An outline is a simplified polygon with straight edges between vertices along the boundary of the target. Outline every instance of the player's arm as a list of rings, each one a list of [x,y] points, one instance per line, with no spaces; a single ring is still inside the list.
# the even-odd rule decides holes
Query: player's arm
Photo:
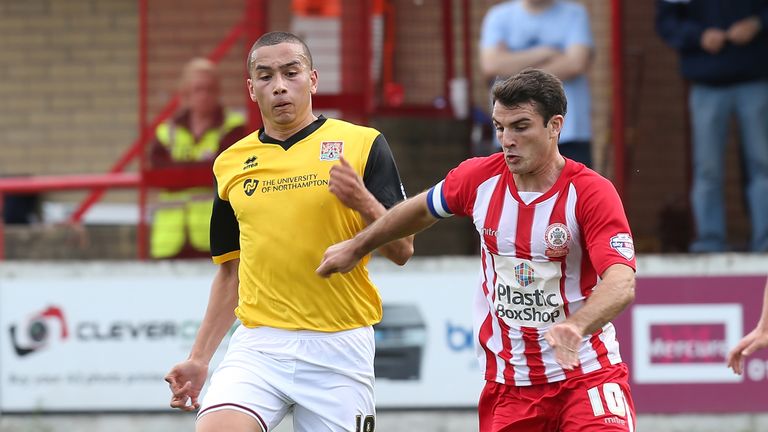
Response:
[[[188,359],[174,366],[165,378],[172,392],[171,407],[187,411],[193,411],[199,407],[198,398],[207,377],[208,365],[214,353],[235,320],[234,311],[238,302],[239,268],[239,225],[230,203],[222,199],[218,194],[218,186],[216,185],[217,194],[214,199],[211,220],[211,250],[214,262],[220,264],[211,286],[207,308],[194,342]]]
[[[548,343],[555,349],[556,359],[563,368],[570,370],[578,366],[578,349],[584,336],[593,334],[613,319],[634,300],[635,292],[635,273],[633,268],[623,264],[613,264],[606,269],[601,276],[601,280],[596,286],[583,307],[562,322],[552,326],[545,336]]]
[[[351,239],[332,246],[327,249],[316,273],[326,278],[335,272],[345,273],[351,270],[363,256],[382,246],[395,240],[410,237],[434,224],[438,220],[430,211],[427,204],[427,191],[416,196],[399,203]]]
[[[360,214],[366,224],[369,225],[384,215],[387,211],[383,204],[366,188],[364,181],[342,155],[340,164],[332,166],[330,174],[329,190],[341,200],[346,206],[355,210]],[[413,254],[413,236],[408,236],[383,245],[377,248],[382,255],[399,265],[404,265]]]
[[[613,264],[604,271],[599,282],[596,286],[583,307],[569,317],[565,322],[574,325],[580,334],[584,336],[592,334],[612,320],[634,300],[635,294],[635,271],[630,267],[623,264]]]
[[[174,366],[164,379],[169,383],[172,394],[170,406],[185,411],[192,411],[199,408],[198,398],[207,377],[208,366],[213,355],[232,325],[235,319],[234,312],[238,299],[238,271],[239,259],[233,259],[220,265],[212,284],[207,308],[190,353],[188,359]]]
[[[190,353],[189,358],[201,362],[208,363],[235,320],[234,311],[238,303],[238,291],[239,279],[238,274],[239,258],[221,263],[212,284],[207,309]]]
[[[743,368],[744,358],[750,355],[760,349],[768,348],[768,280],[766,284],[764,291],[762,310],[760,318],[755,328],[748,334],[742,338],[732,350],[728,353],[728,367],[732,368],[735,373],[739,375],[743,373]]]
[[[380,133],[373,142],[367,158],[362,178],[342,156],[339,164],[333,166],[330,171],[329,190],[348,207],[358,212],[367,226],[382,216],[390,208],[399,202],[405,199],[404,189],[392,153],[386,140]],[[405,237],[383,245],[378,249],[379,253],[398,265],[404,265],[413,254],[413,237]]]

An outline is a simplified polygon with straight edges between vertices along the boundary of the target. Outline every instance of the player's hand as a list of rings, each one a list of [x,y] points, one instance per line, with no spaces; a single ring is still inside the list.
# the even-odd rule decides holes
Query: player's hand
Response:
[[[353,269],[361,257],[357,256],[354,251],[354,238],[331,246],[325,252],[323,258],[319,266],[315,272],[322,277],[328,278],[334,273],[347,273]]]
[[[375,198],[366,188],[362,178],[357,173],[342,155],[340,158],[340,164],[333,165],[330,170],[329,191],[335,195],[344,205],[361,213]]]
[[[172,395],[170,406],[185,411],[193,411],[198,409],[200,405],[198,399],[207,376],[208,367],[206,364],[192,360],[187,360],[174,366],[171,370],[165,377],[165,381],[168,382]]]
[[[725,31],[717,28],[708,28],[701,34],[700,44],[703,50],[711,54],[716,54],[722,50],[727,40],[727,35]]]
[[[750,43],[760,31],[762,26],[759,18],[753,16],[738,21],[732,24],[727,31],[727,39],[731,42],[737,45],[744,45]]]
[[[760,349],[768,347],[768,331],[757,328],[742,338],[739,342],[729,353],[727,357],[728,365],[736,374],[741,375],[743,372],[744,359],[756,351]]]
[[[582,337],[576,326],[572,324],[563,322],[552,326],[545,335],[546,342],[555,350],[555,358],[558,364],[565,370],[572,370],[579,365],[579,357],[578,352],[581,345]]]

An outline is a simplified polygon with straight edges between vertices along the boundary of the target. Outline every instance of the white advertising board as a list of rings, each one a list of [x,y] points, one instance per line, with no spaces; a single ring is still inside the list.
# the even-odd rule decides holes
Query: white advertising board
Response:
[[[169,392],[163,377],[170,367],[187,356],[207,302],[209,286],[216,268],[210,264],[147,264],[60,265],[47,264],[38,269],[28,268],[24,271],[9,271],[5,266],[0,279],[0,412],[137,411],[168,410]],[[472,346],[470,307],[476,274],[473,262],[461,260],[436,269],[427,270],[418,264],[401,269],[393,266],[374,266],[373,277],[380,289],[388,317],[381,323],[377,347],[377,406],[382,407],[474,407],[483,383]],[[217,363],[226,346],[226,340],[212,362]],[[379,354],[388,358],[380,362]]]

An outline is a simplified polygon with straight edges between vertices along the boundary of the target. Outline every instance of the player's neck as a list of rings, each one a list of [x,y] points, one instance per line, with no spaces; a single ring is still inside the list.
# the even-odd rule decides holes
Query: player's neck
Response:
[[[518,192],[534,192],[545,193],[554,186],[563,170],[565,165],[565,160],[559,153],[554,157],[551,160],[535,170],[527,173],[519,174],[513,174],[515,185]]]
[[[284,141],[297,133],[318,119],[311,111],[299,121],[294,122],[290,124],[264,124],[264,130],[267,135],[277,140]]]

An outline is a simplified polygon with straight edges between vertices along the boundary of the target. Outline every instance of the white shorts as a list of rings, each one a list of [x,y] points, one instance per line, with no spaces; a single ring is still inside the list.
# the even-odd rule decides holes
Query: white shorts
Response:
[[[210,412],[226,409],[237,410],[252,416],[259,422],[265,432],[269,432],[282,420],[289,410],[293,410],[294,428],[295,432],[345,431],[373,432],[375,421],[374,381],[374,339],[372,326],[332,333],[309,331],[290,331],[266,327],[248,328],[241,325],[232,336],[226,355],[214,372],[201,404],[197,419]]]

